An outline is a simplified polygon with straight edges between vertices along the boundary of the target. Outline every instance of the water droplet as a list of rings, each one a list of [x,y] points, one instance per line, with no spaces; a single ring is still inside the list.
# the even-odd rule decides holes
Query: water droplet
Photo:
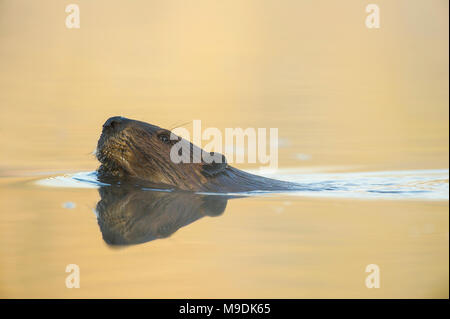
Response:
[[[72,209],[76,207],[76,204],[72,202],[66,202],[62,204],[62,207],[68,209]]]

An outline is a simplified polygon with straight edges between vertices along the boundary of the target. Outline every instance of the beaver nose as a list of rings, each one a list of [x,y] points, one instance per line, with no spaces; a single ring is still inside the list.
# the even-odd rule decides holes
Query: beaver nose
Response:
[[[125,120],[126,119],[120,116],[116,116],[110,118],[105,122],[103,126],[103,130],[109,129],[110,128],[114,130],[115,130],[119,129],[124,122]]]

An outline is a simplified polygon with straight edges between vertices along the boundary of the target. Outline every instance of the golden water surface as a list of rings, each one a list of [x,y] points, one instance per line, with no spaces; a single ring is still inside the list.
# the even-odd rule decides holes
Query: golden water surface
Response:
[[[376,1],[380,9],[380,29],[366,28],[366,1],[235,0],[227,1],[196,0],[140,1],[73,0],[80,8],[80,29],[66,29],[64,0],[0,0],[0,298],[136,297],[163,298],[304,298],[417,298],[449,298],[449,226],[448,201],[361,200],[274,196],[230,200],[224,213],[216,217],[203,217],[166,238],[126,247],[113,247],[104,242],[93,210],[100,199],[97,189],[37,186],[33,181],[59,174],[95,170],[99,163],[92,154],[106,118],[119,114],[168,128],[200,118],[204,127],[279,128],[279,167],[316,171],[354,171],[448,169],[448,76],[448,1]],[[367,289],[365,267],[371,263],[380,266],[380,288]],[[80,288],[67,289],[65,285],[67,264],[80,266]],[[257,168],[249,164],[239,164],[238,168]]]

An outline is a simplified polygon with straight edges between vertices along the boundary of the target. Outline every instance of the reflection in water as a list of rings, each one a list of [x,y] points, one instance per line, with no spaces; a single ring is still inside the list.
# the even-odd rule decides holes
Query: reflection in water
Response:
[[[100,228],[104,241],[110,245],[131,245],[143,243],[156,239],[168,237],[181,228],[205,216],[217,216],[222,214],[225,210],[227,202],[230,197],[198,194],[186,192],[170,192],[145,190],[131,186],[104,186],[99,189],[101,199],[97,205],[96,211]]]

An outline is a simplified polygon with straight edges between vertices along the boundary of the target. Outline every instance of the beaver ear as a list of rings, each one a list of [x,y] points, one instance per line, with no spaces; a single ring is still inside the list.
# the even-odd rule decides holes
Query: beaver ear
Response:
[[[211,152],[212,153],[207,153],[202,156],[205,160],[202,164],[202,171],[205,175],[212,176],[213,176],[222,172],[225,170],[228,164],[227,163],[225,156],[219,153]]]

